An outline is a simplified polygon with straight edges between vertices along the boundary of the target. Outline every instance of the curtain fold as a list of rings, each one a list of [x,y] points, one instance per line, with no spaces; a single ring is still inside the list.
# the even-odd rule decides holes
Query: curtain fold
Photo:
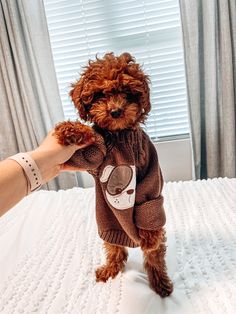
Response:
[[[55,123],[64,120],[64,116],[60,99],[52,56],[44,8],[42,0],[38,1],[30,0],[2,0],[0,3],[0,115],[1,119],[0,128],[0,143],[1,147],[0,156],[0,160],[20,151],[28,151],[37,147],[49,131],[54,127]],[[74,173],[63,173],[57,178],[48,183],[47,187],[51,189],[61,189],[73,187],[78,183]]]
[[[189,106],[191,133],[194,161],[196,179],[211,177],[236,177],[236,4],[235,0],[211,0],[207,1],[201,0],[180,0],[180,5],[183,33]]]

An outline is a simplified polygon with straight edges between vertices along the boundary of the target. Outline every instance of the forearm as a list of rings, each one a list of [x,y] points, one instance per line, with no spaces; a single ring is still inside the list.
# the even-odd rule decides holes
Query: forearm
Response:
[[[25,196],[27,195],[27,180],[25,176],[22,167],[18,163],[13,160],[8,159],[1,162],[0,163],[0,216],[2,216],[6,211],[12,207],[18,202]]]
[[[0,163],[0,216],[1,216],[12,207],[19,202],[22,198],[26,196],[28,191],[28,184],[27,178],[22,167],[14,160],[6,159]],[[52,163],[49,154],[45,154],[37,151],[27,152],[34,160],[38,167],[42,177],[42,184],[48,181],[58,175],[60,170],[60,166]]]
[[[79,167],[71,167],[65,163],[78,149],[86,147],[94,142],[94,139],[80,145],[72,145],[64,146],[58,143],[53,131],[51,131],[38,148],[33,151],[27,153],[36,165],[38,169],[27,168],[32,166],[26,158],[23,162],[19,156],[14,156],[16,160],[8,159],[0,162],[0,216],[12,207],[24,197],[27,195],[28,191],[34,191],[39,185],[47,182],[57,176],[61,170],[84,170]],[[42,179],[42,182],[38,182]],[[29,189],[27,188],[29,183]],[[33,171],[32,173],[28,171]]]

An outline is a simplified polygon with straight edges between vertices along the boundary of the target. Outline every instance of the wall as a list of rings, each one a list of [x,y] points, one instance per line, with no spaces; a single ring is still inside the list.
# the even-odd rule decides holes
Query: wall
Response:
[[[171,181],[177,181],[192,180],[192,157],[190,140],[189,138],[185,139],[170,141],[159,142],[155,145],[157,149],[160,163],[164,178],[166,182]]]
[[[159,160],[162,170],[164,178],[166,182],[171,181],[177,181],[192,180],[192,159],[190,139],[188,138],[186,139],[159,142],[155,144],[158,152]],[[85,172],[81,174],[79,179],[82,183],[84,187],[90,187],[94,185],[93,178],[87,173]]]

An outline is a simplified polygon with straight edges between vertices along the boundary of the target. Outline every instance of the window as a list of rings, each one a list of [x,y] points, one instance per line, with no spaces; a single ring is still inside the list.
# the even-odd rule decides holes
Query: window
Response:
[[[188,123],[186,87],[179,5],[178,0],[54,0],[44,0],[46,14],[58,82],[66,119],[76,119],[76,113],[68,95],[70,84],[78,78],[82,66],[86,65],[89,59],[94,59],[96,54],[101,57],[104,53],[113,51],[116,55],[126,51],[131,53],[142,66],[146,73],[150,75],[151,81],[151,97],[152,109],[145,127],[146,132],[154,139],[169,136],[186,134],[189,132]]]

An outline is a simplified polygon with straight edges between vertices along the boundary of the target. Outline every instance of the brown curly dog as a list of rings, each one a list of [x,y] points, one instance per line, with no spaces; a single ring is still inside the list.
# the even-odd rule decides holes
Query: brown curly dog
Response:
[[[82,74],[80,79],[73,85],[70,95],[74,104],[78,111],[80,118],[93,124],[93,127],[84,125],[77,121],[73,122],[63,122],[57,125],[55,129],[55,133],[60,144],[67,145],[75,143],[79,144],[89,142],[96,140],[96,133],[98,128],[103,137],[107,148],[111,151],[114,146],[113,139],[116,134],[124,130],[137,130],[145,120],[151,108],[149,94],[149,78],[143,71],[140,66],[129,53],[124,53],[118,57],[111,53],[107,53],[102,59],[96,58],[96,61],[90,61]],[[162,226],[154,230],[145,230],[135,226],[140,240],[137,245],[143,250],[144,258],[144,267],[147,273],[150,285],[154,291],[163,297],[170,295],[173,290],[173,285],[167,274],[167,270],[165,261],[166,245],[165,231]],[[110,277],[114,278],[119,272],[124,270],[128,255],[127,250],[124,246],[104,241],[104,246],[106,253],[106,264],[96,269],[96,280],[106,282]]]

